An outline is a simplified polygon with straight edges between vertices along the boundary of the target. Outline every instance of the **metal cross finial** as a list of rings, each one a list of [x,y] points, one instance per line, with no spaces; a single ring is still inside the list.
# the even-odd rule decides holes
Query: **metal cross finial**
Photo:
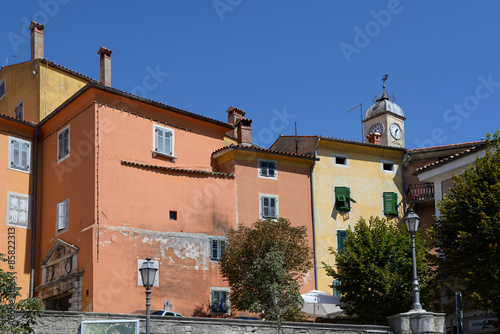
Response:
[[[388,74],[384,74],[383,78],[380,80],[383,81],[383,87],[385,90],[385,81],[389,80],[388,79]]]

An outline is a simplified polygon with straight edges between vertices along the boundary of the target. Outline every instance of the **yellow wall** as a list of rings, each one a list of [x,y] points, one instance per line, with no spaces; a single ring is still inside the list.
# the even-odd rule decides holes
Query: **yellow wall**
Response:
[[[89,82],[79,78],[60,70],[42,63],[40,63],[40,111],[40,121],[44,118],[79,90],[85,86],[85,84]]]
[[[0,113],[9,116],[14,117],[15,113],[15,108],[22,100],[24,107],[24,120],[32,122],[38,122],[38,98],[39,86],[38,81],[39,75],[37,69],[37,64],[33,64],[29,62],[22,63],[2,68],[0,75],[0,81],[5,78],[6,88],[5,96],[0,101]],[[34,70],[36,74],[32,74]]]
[[[385,217],[383,211],[383,192],[396,192],[400,203],[403,199],[403,191],[401,162],[403,151],[362,145],[322,140],[318,147],[318,156],[320,160],[316,162],[313,173],[316,244],[318,271],[318,290],[332,293],[332,278],[327,276],[322,265],[323,261],[329,265],[335,265],[335,258],[327,248],[332,247],[337,251],[337,230],[344,230],[354,226],[361,217],[367,219],[371,216]],[[351,203],[351,212],[338,212],[335,208],[334,190],[335,186],[345,186],[351,189],[351,197],[358,203]],[[334,154],[348,155],[348,166],[339,166],[334,164]],[[395,172],[382,171],[382,161],[391,161],[395,163]],[[390,216],[388,218],[394,219],[396,217]]]

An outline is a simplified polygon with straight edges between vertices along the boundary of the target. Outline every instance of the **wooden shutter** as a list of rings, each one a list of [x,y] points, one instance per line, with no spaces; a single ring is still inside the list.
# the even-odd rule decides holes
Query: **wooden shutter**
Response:
[[[275,177],[276,163],[274,162],[268,162],[268,176],[271,177]]]
[[[265,172],[266,162],[264,161],[259,161],[259,170],[260,176],[266,176],[266,170]]]
[[[30,154],[29,150],[30,146],[29,143],[22,143],[21,146],[21,164],[20,166],[24,169],[29,169],[29,158]]]
[[[335,198],[336,196],[335,206],[337,210],[345,210],[349,209],[348,207],[347,198],[346,187],[335,187]]]
[[[68,201],[64,201],[58,204],[58,230],[61,230],[67,228],[68,224]]]
[[[277,206],[276,199],[274,198],[269,198],[270,204],[270,217],[276,218],[277,216],[276,211]]]
[[[11,142],[11,166],[16,167],[20,167],[21,153],[21,143],[17,140],[12,139]]]
[[[164,141],[165,149],[165,153],[169,155],[172,155],[172,139],[171,141],[172,133],[169,131],[164,131],[165,143]]]
[[[269,217],[270,213],[269,206],[269,198],[267,197],[263,197],[261,198],[262,204],[261,203],[262,211],[262,217],[265,218]]]
[[[338,230],[337,233],[337,250],[340,251],[344,251],[345,249],[344,245],[344,241],[346,236],[346,231],[344,230]]]
[[[384,203],[384,214],[387,215],[396,215],[398,214],[397,207],[397,194],[392,192],[385,192],[383,193]]]
[[[211,259],[213,260],[217,260],[218,258],[218,240],[214,239],[212,239],[211,242]]]
[[[69,152],[69,129],[66,129],[59,133],[58,141],[59,147],[58,155],[58,159],[61,159],[65,157]]]

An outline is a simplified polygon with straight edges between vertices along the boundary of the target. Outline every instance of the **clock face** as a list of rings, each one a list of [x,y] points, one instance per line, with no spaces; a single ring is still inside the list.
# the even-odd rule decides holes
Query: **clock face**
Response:
[[[381,135],[382,133],[383,135],[383,126],[381,124],[377,124],[375,125],[371,128],[369,132],[370,134],[376,132],[374,131],[379,131]]]
[[[390,131],[392,136],[397,140],[401,139],[402,133],[401,129],[398,124],[394,123],[392,123],[390,127]]]

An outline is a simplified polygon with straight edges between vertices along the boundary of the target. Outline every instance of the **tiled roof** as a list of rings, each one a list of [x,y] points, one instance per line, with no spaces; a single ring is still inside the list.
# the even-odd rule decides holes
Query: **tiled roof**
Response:
[[[368,143],[352,140],[338,138],[325,136],[317,135],[315,136],[297,136],[297,138],[320,138],[321,140],[325,140],[341,142],[354,144],[381,148],[388,149],[386,148],[404,151],[408,150],[405,148],[390,146]],[[280,135],[278,139],[274,142],[276,143],[279,139],[280,138],[284,138],[288,137],[291,138],[295,138],[295,136],[291,135],[290,136]]]
[[[0,118],[2,118],[14,121],[18,123],[25,124],[23,125],[28,125],[34,127],[35,125],[34,123],[22,120],[17,119],[14,117],[3,114],[0,114]]]
[[[162,166],[146,164],[139,163],[122,160],[121,161],[122,164],[127,165],[145,168],[153,169],[157,169],[180,173],[195,174],[211,176],[223,177],[228,178],[234,178],[235,176],[234,174],[218,172],[214,172],[201,170],[189,169]]]
[[[78,72],[72,70],[61,65],[55,63],[47,59],[41,59],[40,62],[47,64],[61,70],[71,74],[87,81],[95,83],[99,83],[100,82],[96,80],[82,74]]]
[[[428,147],[415,149],[411,149],[407,151],[410,153],[415,153],[423,151],[439,150],[443,149],[444,150],[450,148],[454,148],[464,146],[474,146],[483,143],[483,141],[476,141],[472,142],[460,143],[447,145]]]
[[[279,151],[262,148],[258,146],[254,145],[250,146],[244,146],[239,144],[237,145],[231,144],[231,145],[223,147],[219,149],[212,152],[212,155],[225,150],[233,149],[251,151],[256,151],[265,153],[281,155],[308,159],[315,159],[315,157],[311,155],[307,154],[291,153],[292,152]]]
[[[453,154],[445,158],[436,161],[418,168],[416,169],[415,174],[418,174],[432,169],[447,163],[455,160],[458,158],[468,155],[477,151],[484,148],[487,144],[484,142],[478,142],[479,144],[463,151]]]

